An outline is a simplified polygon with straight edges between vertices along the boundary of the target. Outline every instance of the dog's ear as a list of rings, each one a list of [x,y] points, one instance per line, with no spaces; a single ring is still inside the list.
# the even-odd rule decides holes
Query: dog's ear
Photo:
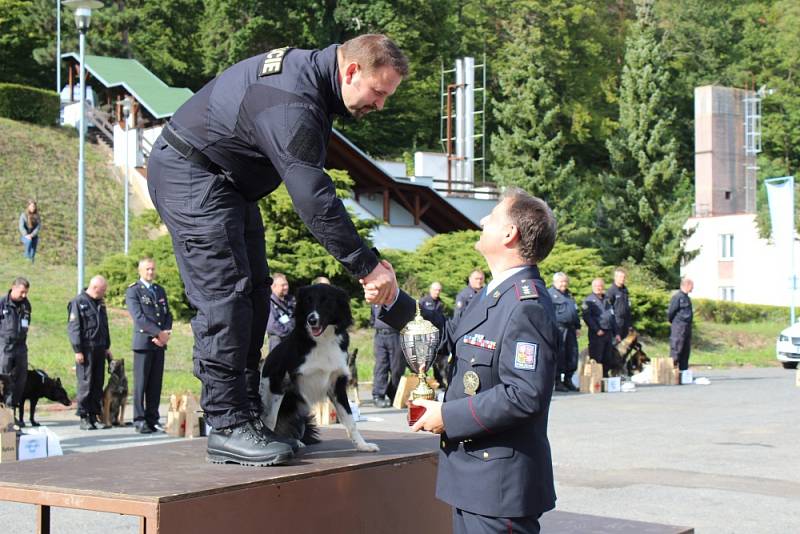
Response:
[[[58,376],[55,380],[56,384],[60,386],[61,384],[60,376],[59,378]]]

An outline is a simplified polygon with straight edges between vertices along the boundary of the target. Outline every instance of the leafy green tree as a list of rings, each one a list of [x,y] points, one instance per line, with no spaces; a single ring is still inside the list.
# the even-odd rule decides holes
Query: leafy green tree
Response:
[[[304,30],[309,26],[316,26],[309,18],[315,13],[310,8],[313,2],[298,0],[279,1],[271,0],[206,0],[204,16],[200,25],[200,48],[198,56],[202,58],[202,64],[205,75],[214,77],[228,67],[251,56],[284,46],[307,47],[311,44],[309,34]]]
[[[439,147],[439,119],[440,65],[446,59],[452,60],[448,44],[455,29],[447,22],[454,2],[450,0],[435,2],[423,0],[377,0],[370,2],[348,0],[339,2],[335,11],[336,20],[342,29],[341,41],[365,33],[385,33],[393,39],[409,58],[411,65],[410,75],[400,86],[395,95],[389,98],[384,111],[370,114],[358,121],[348,120],[337,120],[337,127],[355,143],[377,157],[400,157],[405,149],[419,150]]]
[[[55,10],[52,2],[41,0],[0,0],[0,81],[30,85],[52,89],[54,85],[55,73],[55,63],[51,62],[47,70],[34,60],[34,54],[37,48],[44,46],[49,38],[48,32],[55,32]],[[48,3],[53,14],[49,19],[43,5]],[[52,21],[52,25],[48,26],[48,21]]]

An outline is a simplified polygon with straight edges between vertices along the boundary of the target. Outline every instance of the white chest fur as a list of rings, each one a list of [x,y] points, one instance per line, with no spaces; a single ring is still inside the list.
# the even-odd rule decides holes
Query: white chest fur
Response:
[[[305,361],[297,370],[298,374],[297,383],[301,392],[307,403],[313,404],[325,399],[339,377],[349,375],[347,364],[347,354],[340,348],[341,336],[336,335],[333,326],[328,326],[322,334],[315,338],[316,345],[307,356]]]

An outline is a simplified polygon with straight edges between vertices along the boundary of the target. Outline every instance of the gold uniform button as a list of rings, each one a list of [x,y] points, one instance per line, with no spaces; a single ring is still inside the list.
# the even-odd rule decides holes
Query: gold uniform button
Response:
[[[484,451],[483,453],[483,457],[484,459],[488,459],[489,458],[489,454],[488,451]]]

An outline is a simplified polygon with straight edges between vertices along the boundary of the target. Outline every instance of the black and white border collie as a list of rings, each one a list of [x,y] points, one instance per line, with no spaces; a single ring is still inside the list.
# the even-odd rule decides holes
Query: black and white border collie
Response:
[[[291,334],[272,350],[262,365],[259,389],[262,403],[262,422],[280,437],[287,438],[297,447],[319,442],[315,427],[311,422],[311,407],[327,398],[334,404],[338,420],[342,423],[357,450],[371,452],[380,450],[377,445],[365,441],[357,429],[347,397],[347,387],[350,376],[347,351],[349,344],[348,328],[353,322],[347,294],[343,290],[327,284],[318,284],[300,288],[295,311],[295,327]]]

